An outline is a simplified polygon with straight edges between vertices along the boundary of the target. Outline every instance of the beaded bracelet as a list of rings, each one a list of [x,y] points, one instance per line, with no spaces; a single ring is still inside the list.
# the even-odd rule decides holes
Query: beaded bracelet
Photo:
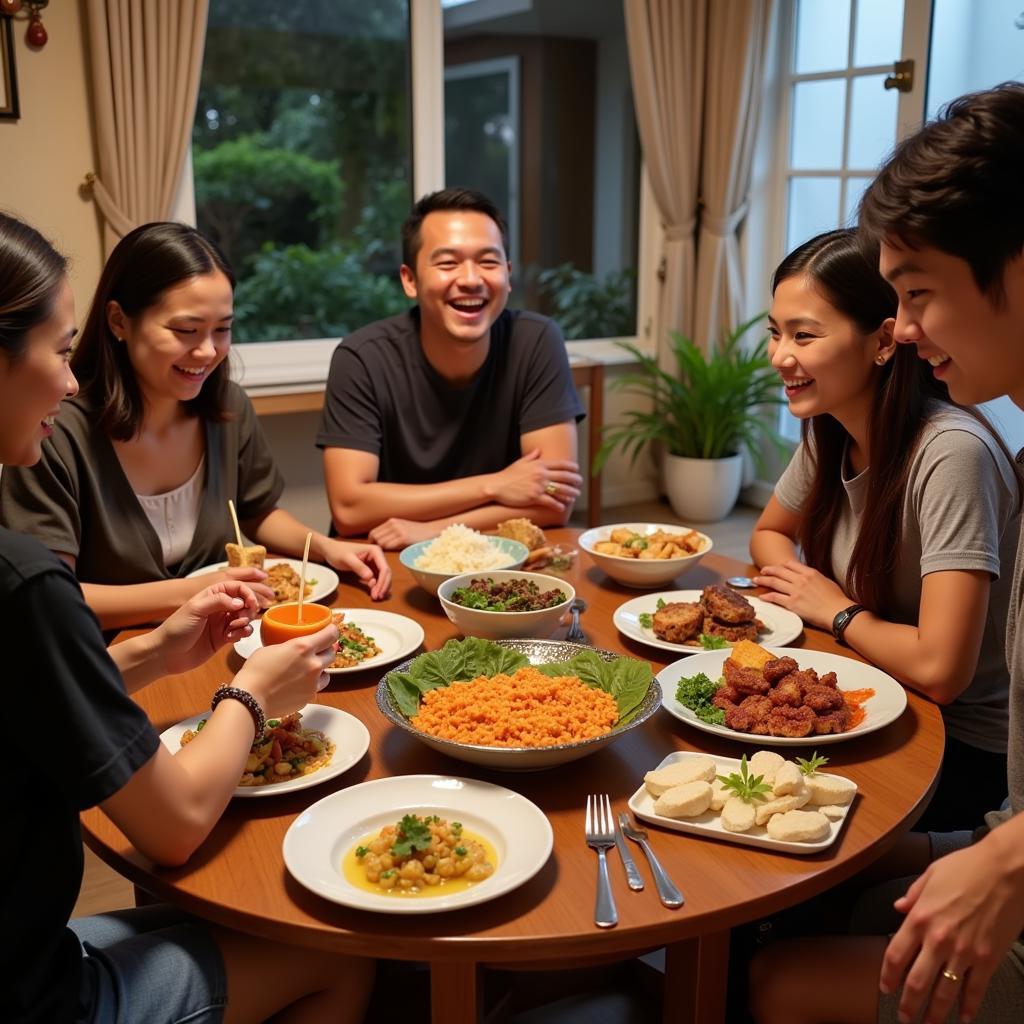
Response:
[[[211,703],[211,711],[215,709],[221,700],[226,699],[239,700],[250,712],[254,721],[255,731],[255,742],[261,740],[264,734],[266,723],[264,711],[254,696],[246,690],[225,684],[221,686],[215,691]]]

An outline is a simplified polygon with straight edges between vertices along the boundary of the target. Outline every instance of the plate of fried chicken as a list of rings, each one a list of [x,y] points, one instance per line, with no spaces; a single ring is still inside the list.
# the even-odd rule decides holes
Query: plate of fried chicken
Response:
[[[906,693],[898,681],[876,667],[831,653],[793,648],[764,648],[743,640],[732,650],[706,651],[667,666],[657,677],[663,691],[663,707],[674,717],[702,731],[749,743],[816,746],[855,738],[882,728],[899,717],[907,705]],[[697,710],[681,702],[680,697],[718,684],[708,705]]]
[[[648,645],[682,654],[690,654],[731,645],[744,639],[772,646],[786,645],[796,639],[803,630],[803,621],[793,612],[754,598],[747,598],[724,586],[707,586],[702,591],[692,590],[669,591],[632,599],[618,607],[613,614],[613,623],[624,636]]]

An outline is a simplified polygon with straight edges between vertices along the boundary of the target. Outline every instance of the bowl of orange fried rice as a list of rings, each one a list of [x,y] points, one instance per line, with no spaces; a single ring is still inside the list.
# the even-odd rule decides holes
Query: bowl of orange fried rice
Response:
[[[498,770],[531,771],[553,767],[595,753],[647,720],[661,706],[661,688],[652,674],[647,680],[648,663],[572,642],[534,639],[504,639],[492,643],[521,657],[501,671],[482,673],[474,678],[446,680],[418,696],[414,708],[400,706],[395,680],[410,670],[417,658],[399,664],[380,681],[376,694],[378,708],[393,725],[435,750],[459,760]],[[621,713],[616,697],[594,685],[589,673],[551,675],[540,671],[541,666],[564,665],[583,653],[588,658],[610,664],[629,661],[635,698],[627,715]]]

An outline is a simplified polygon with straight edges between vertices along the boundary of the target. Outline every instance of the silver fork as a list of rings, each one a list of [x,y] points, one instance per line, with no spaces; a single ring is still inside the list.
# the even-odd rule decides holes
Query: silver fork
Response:
[[[648,860],[659,896],[663,904],[670,909],[675,909],[680,907],[685,903],[683,895],[667,875],[647,842],[648,834],[646,830],[640,826],[632,827],[628,815],[620,812],[618,819],[621,830],[626,836],[640,845]]]
[[[587,604],[582,598],[576,597],[570,605],[570,610],[572,617],[571,624],[566,636],[566,641],[587,644],[588,640],[581,628],[579,622],[580,613],[586,610]]]
[[[605,851],[614,846],[614,825],[608,796],[588,795],[586,807],[585,832],[587,845],[598,852],[598,879],[595,909],[595,923],[598,927],[609,928],[617,924],[618,917],[611,890]]]

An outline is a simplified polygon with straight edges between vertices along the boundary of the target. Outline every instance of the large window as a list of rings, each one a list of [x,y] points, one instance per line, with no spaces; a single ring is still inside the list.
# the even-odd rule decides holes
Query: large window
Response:
[[[237,272],[235,340],[243,342],[339,337],[365,323],[408,307],[395,274],[400,258],[397,228],[410,206],[412,186],[409,96],[409,0],[289,0],[211,0],[205,55],[193,134],[193,166],[197,225],[222,246]]]

